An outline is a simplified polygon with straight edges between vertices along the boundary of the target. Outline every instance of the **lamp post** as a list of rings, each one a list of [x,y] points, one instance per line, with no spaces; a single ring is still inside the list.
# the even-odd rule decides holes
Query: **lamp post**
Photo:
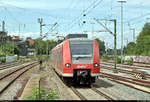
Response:
[[[121,62],[122,64],[123,51],[123,3],[126,3],[126,0],[118,0],[119,3],[121,3]]]

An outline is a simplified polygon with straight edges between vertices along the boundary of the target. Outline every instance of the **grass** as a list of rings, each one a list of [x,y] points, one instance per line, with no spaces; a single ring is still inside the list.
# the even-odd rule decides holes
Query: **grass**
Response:
[[[44,74],[44,72],[40,74],[40,78],[42,78],[46,77],[46,71]]]
[[[99,58],[103,61],[106,61],[114,59],[112,58],[114,57],[102,56]]]
[[[33,73],[33,69],[31,69],[27,72],[29,75]]]
[[[40,99],[39,98],[39,89],[37,88],[32,89],[32,95],[22,99],[26,100],[54,100],[60,99],[59,98],[58,93],[55,91],[57,90],[51,89],[50,92],[46,93],[45,89],[42,87],[40,89],[40,97],[41,95]]]

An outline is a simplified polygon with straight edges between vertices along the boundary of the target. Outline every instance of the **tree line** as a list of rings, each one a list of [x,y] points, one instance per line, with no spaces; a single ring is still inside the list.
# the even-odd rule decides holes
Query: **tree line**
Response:
[[[129,42],[125,48],[124,49],[125,54],[128,55],[136,55],[141,56],[139,55],[144,56],[150,56],[150,23],[145,23],[145,24],[142,30],[137,38],[136,42]]]
[[[27,44],[29,48],[34,48],[39,56],[39,54],[49,54],[52,49],[58,44],[64,41],[65,40],[60,40],[54,41],[56,40],[44,40],[46,41],[39,39],[41,38],[38,38],[34,40],[34,44],[32,45],[31,46],[28,42]],[[96,39],[99,44],[100,53],[101,55],[105,53],[105,45],[104,41],[102,41],[97,38]]]

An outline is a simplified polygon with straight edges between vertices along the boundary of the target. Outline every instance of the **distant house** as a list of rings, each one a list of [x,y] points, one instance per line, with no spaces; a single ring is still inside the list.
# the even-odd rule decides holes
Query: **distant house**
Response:
[[[35,56],[36,55],[36,51],[37,50],[33,49],[28,48],[27,51],[27,56]]]
[[[34,40],[30,37],[27,37],[25,41],[25,42],[29,42],[29,44],[31,47],[34,43]]]
[[[21,40],[19,36],[17,36],[13,35],[12,38],[13,41],[16,42],[17,45]]]
[[[19,40],[21,38],[19,36],[13,35],[12,38],[14,40]]]
[[[20,50],[20,55],[23,56],[27,56],[28,51],[27,50],[28,48],[26,47],[28,47],[26,43],[23,41],[19,41],[21,42],[17,42],[19,43],[17,44]]]

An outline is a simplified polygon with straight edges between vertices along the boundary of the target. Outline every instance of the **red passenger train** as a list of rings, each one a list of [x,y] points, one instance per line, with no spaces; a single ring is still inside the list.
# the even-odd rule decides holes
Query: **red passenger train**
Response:
[[[100,70],[100,63],[99,50],[99,46],[96,40],[90,40],[86,38],[73,38],[64,41],[51,50],[51,64],[52,66],[59,75],[66,81],[68,81],[72,83],[76,83],[81,84],[79,83],[89,84],[94,83],[96,78],[99,76]]]

